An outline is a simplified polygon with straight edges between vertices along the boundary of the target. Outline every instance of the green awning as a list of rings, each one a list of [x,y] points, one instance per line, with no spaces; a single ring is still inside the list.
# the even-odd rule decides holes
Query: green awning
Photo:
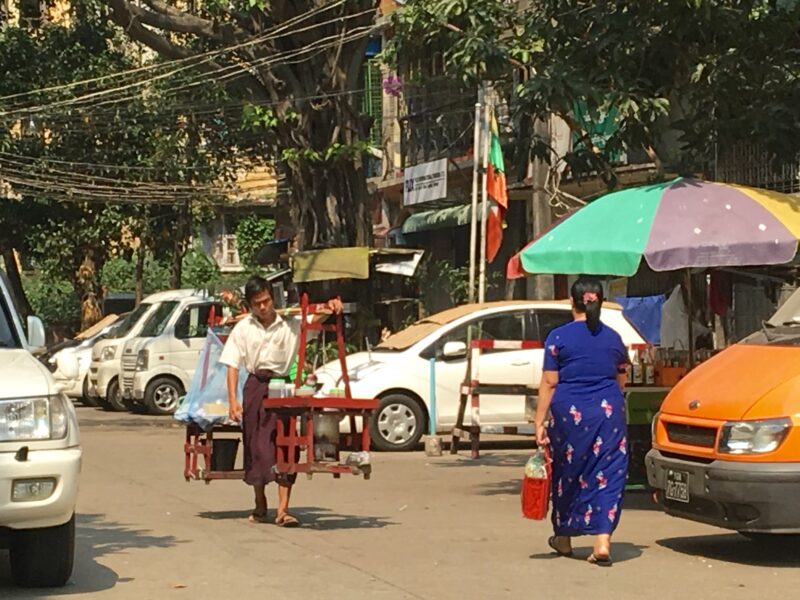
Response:
[[[467,225],[471,222],[471,205],[460,205],[442,209],[425,211],[413,214],[406,219],[402,226],[402,234],[416,233],[424,231],[448,228]],[[478,217],[480,220],[480,208],[479,206]]]

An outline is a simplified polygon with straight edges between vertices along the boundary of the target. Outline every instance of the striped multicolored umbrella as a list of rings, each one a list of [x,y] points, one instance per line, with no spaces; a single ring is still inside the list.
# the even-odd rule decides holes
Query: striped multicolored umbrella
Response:
[[[644,258],[653,270],[664,271],[695,267],[713,267],[785,264],[792,261],[797,253],[800,234],[800,197],[742,186],[685,178],[678,178],[668,182],[627,189],[605,195],[582,208],[526,247],[515,258],[527,274],[547,273],[633,276]]]

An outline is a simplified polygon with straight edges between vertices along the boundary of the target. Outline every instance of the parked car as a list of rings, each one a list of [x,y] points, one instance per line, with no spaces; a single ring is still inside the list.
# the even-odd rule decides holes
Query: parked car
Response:
[[[209,316],[213,306],[215,315],[222,315],[222,305],[209,297],[194,295],[175,300],[163,302],[148,318],[137,337],[127,340],[122,351],[121,367],[122,395],[125,400],[144,407],[152,414],[161,415],[174,414],[179,400],[189,386],[208,332]]]
[[[749,537],[763,537],[770,534],[800,533],[800,430],[800,291],[796,291],[760,330],[691,371],[667,396],[653,424],[653,447],[646,459],[649,484],[656,489],[657,501],[668,514],[740,532]]]
[[[117,411],[126,411],[129,407],[123,402],[119,377],[121,368],[120,361],[122,353],[122,348],[126,341],[138,336],[149,316],[159,308],[163,303],[175,301],[196,294],[196,290],[185,289],[160,292],[147,296],[124,320],[116,331],[93,347],[88,394],[107,409]]]
[[[73,406],[63,393],[59,381],[77,376],[77,365],[74,356],[66,355],[60,358],[55,378],[30,352],[45,345],[44,324],[34,316],[27,319],[27,336],[17,315],[4,276],[0,273],[0,547],[5,546],[10,550],[11,572],[15,583],[24,586],[62,586],[72,574],[75,537],[75,510],[81,461],[78,425]]]
[[[72,354],[78,362],[78,376],[74,379],[67,382],[68,386],[64,391],[65,395],[74,400],[80,400],[92,406],[98,406],[97,400],[90,398],[89,393],[90,380],[89,373],[92,357],[92,350],[95,345],[120,329],[127,314],[108,320],[111,322],[95,333],[81,339],[76,339],[74,344],[62,348],[47,358],[47,363],[52,371],[56,369],[58,361],[63,355]]]
[[[348,371],[354,398],[380,398],[380,405],[369,425],[374,447],[383,450],[411,450],[429,427],[430,359],[435,359],[436,427],[438,431],[450,430],[456,424],[460,387],[466,375],[467,333],[470,326],[480,328],[482,338],[501,340],[530,340],[543,342],[551,330],[572,320],[571,305],[567,302],[512,301],[459,306],[428,317],[393,335],[369,352],[360,352],[347,357]],[[485,383],[504,383],[538,387],[542,375],[543,349],[483,350],[479,366],[480,379]],[[481,424],[514,427],[530,425],[533,406],[527,406],[524,396],[484,395],[480,399]],[[620,306],[605,304],[602,310],[602,320],[619,332],[627,346],[645,342],[623,315]],[[341,387],[341,370],[338,361],[333,361],[315,371],[323,393],[328,389]]]

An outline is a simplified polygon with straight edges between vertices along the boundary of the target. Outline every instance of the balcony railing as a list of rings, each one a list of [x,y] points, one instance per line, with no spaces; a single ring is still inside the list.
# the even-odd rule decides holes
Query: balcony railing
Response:
[[[400,125],[402,162],[405,167],[445,157],[458,157],[470,154],[473,141],[474,107],[477,94],[468,92],[449,81],[442,80],[441,82],[428,82],[422,86],[406,85],[404,92],[404,111],[399,120]]]
[[[789,160],[783,163],[774,163],[767,152],[756,144],[737,143],[721,151],[717,160],[716,179],[721,182],[735,183],[787,193],[800,193],[800,159]]]

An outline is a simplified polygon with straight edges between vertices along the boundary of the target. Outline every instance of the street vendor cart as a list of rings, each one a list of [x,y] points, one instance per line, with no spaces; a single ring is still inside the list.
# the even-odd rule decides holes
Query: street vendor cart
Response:
[[[285,315],[299,315],[301,319],[300,340],[294,384],[264,398],[264,407],[288,418],[279,420],[276,440],[277,450],[277,463],[274,468],[278,474],[306,473],[310,477],[317,473],[330,473],[337,479],[343,474],[361,475],[367,480],[371,475],[371,465],[369,460],[370,438],[366,423],[377,406],[376,399],[353,399],[346,364],[343,319],[341,314],[336,315],[335,323],[310,323],[308,317],[322,310],[325,305],[309,303],[308,294],[303,294],[299,308],[281,312]],[[194,422],[186,426],[184,475],[187,481],[201,480],[207,483],[217,479],[242,480],[245,472],[234,468],[236,451],[241,433],[240,425],[233,424],[218,424],[204,428]],[[318,396],[314,387],[303,387],[303,367],[306,356],[306,346],[310,331],[327,331],[335,333],[338,355],[342,369],[343,389],[327,396]],[[343,420],[348,425],[346,433],[340,433],[340,424]]]

